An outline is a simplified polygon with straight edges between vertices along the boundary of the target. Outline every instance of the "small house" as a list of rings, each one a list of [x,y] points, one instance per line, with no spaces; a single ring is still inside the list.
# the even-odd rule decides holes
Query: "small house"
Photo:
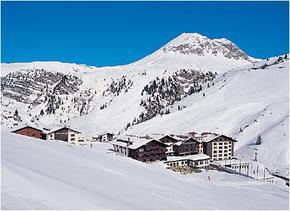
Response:
[[[114,149],[115,152],[122,155],[130,157],[137,160],[145,162],[149,162],[159,160],[166,160],[166,149],[167,145],[159,141],[154,139],[150,139],[135,137],[126,137],[124,138],[120,138],[115,141],[112,142]]]
[[[31,126],[25,125],[27,126],[21,126],[17,128],[16,128],[11,132],[18,134],[27,136],[36,138],[41,139],[46,139],[46,136],[41,129]]]
[[[96,137],[92,137],[94,141],[105,142],[109,142],[113,140],[114,134],[109,132],[104,132],[100,134],[99,133]]]
[[[204,168],[208,166],[209,166],[209,162],[210,158],[208,155],[202,154],[194,154],[196,155],[180,156],[170,156],[166,159],[168,160],[164,162],[169,168],[176,167],[183,167],[181,166],[200,168]]]
[[[198,154],[199,152],[199,143],[194,139],[190,137],[178,142],[173,145],[174,155],[179,156],[183,156],[187,155]]]
[[[173,146],[175,142],[176,144],[179,140],[179,139],[172,137],[174,136],[169,135],[165,135],[158,139],[161,142],[167,145],[166,151],[166,155],[169,156],[170,156],[174,155],[174,151]]]
[[[65,126],[63,127],[59,127],[52,130],[48,132],[47,133],[47,140],[59,140],[64,141],[70,143],[79,143],[79,139],[80,139],[81,132],[75,129],[73,129],[70,127]]]

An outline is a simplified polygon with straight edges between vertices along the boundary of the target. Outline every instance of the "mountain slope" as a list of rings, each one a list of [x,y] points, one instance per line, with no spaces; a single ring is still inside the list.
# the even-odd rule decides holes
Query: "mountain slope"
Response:
[[[2,178],[1,189],[2,209],[286,209],[289,205],[287,192],[274,185],[235,175],[212,171],[186,176],[168,170],[160,163],[150,165],[130,159],[116,155],[108,150],[111,146],[104,144],[97,144],[95,148],[91,148],[79,146],[70,146],[62,142],[41,141],[33,138],[12,134],[2,130],[2,140],[1,144],[2,150]],[[206,179],[210,176],[211,180]]]
[[[120,66],[99,68],[73,64],[67,64],[55,62],[42,62],[6,64],[2,64],[1,91],[1,126],[11,128],[16,125],[28,123],[44,127],[52,127],[58,124],[68,124],[80,129],[85,137],[89,138],[105,130],[111,131],[116,134],[127,133],[139,134],[162,133],[186,133],[193,130],[198,132],[207,131],[222,133],[235,137],[238,141],[237,148],[237,156],[251,159],[258,149],[258,159],[273,171],[279,171],[285,176],[289,170],[288,156],[289,152],[287,145],[289,137],[287,119],[289,115],[288,107],[289,95],[288,91],[289,55],[278,56],[265,60],[257,60],[247,55],[233,43],[225,39],[211,39],[194,33],[181,35],[150,55],[132,64]],[[258,146],[253,145],[258,135],[262,136],[262,144]]]

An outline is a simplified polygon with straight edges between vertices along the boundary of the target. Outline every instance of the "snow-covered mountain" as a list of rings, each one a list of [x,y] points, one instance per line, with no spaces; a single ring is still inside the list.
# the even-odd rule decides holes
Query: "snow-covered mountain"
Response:
[[[51,127],[57,124],[68,124],[80,129],[85,137],[90,137],[105,130],[111,131],[117,134],[126,133],[142,134],[157,133],[177,133],[182,134],[192,131],[202,132],[207,131],[222,133],[235,137],[238,141],[237,148],[238,156],[251,158],[258,149],[258,157],[273,171],[281,171],[284,175],[289,171],[288,152],[288,105],[289,95],[288,91],[289,55],[284,55],[262,60],[252,58],[227,39],[211,39],[195,33],[184,33],[148,56],[131,64],[121,66],[97,68],[83,65],[54,62],[41,62],[2,64],[1,91],[1,127],[10,129],[17,125],[26,123],[38,125],[44,127]],[[262,144],[258,146],[253,145],[258,135],[262,136]]]

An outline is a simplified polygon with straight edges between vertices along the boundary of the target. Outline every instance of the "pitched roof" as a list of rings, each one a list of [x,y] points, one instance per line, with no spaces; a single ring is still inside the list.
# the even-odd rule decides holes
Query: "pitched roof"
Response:
[[[42,129],[35,126],[27,125],[20,125],[18,126],[13,128],[11,132],[15,132],[25,128],[32,128],[36,130],[43,131]]]
[[[129,141],[128,140],[129,137],[130,141],[131,142],[133,143],[129,145],[128,144],[128,148],[133,149],[137,149],[142,146],[152,141],[154,141],[158,142],[163,145],[166,146],[167,146],[167,145],[159,141],[154,139],[149,139],[136,137],[124,136],[126,137],[122,136],[124,137],[120,137],[115,141],[113,141],[112,144],[118,145],[120,146],[127,147],[127,143],[126,142],[118,141],[119,140]]]
[[[71,126],[60,126],[53,128],[49,131],[46,132],[47,134],[55,132],[62,129],[68,129],[76,132],[81,133],[81,132],[75,129],[70,127]]]
[[[225,135],[220,135],[212,134],[208,134],[204,136],[203,141],[203,142],[208,143],[214,140],[219,137],[222,137],[223,136],[232,140],[233,141],[238,142],[236,140],[232,138]]]
[[[167,157],[167,161],[164,162],[171,162],[183,160],[193,160],[191,161],[206,160],[211,158],[207,155],[203,154],[194,154],[196,155],[180,156],[169,156]]]

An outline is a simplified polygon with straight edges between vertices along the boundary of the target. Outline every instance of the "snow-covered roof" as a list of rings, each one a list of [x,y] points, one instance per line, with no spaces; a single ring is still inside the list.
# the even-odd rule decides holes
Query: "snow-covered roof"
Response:
[[[125,137],[118,137],[117,140],[121,140],[128,141],[128,138],[131,140],[129,141],[133,143],[129,145],[128,148],[132,149],[136,149],[152,141],[156,141],[164,145],[165,145],[165,144],[159,141],[154,139],[150,139],[135,137],[123,136]],[[120,146],[127,147],[127,143],[126,142],[118,141],[113,141],[112,144],[118,145]]]
[[[174,135],[168,135],[171,137],[179,141],[184,141],[188,139],[188,136]]]
[[[113,133],[108,131],[104,131],[96,135],[100,136],[108,134],[112,134],[113,136]]]
[[[208,134],[204,136],[203,141],[203,142],[207,143],[210,142],[219,137],[224,136],[228,138],[234,140],[232,141],[237,141],[232,138],[224,135],[209,134]]]
[[[59,126],[54,128],[53,128],[49,131],[45,132],[48,134],[55,132],[61,129],[65,129],[63,128],[67,129],[80,133],[82,133],[76,129],[73,128],[69,126]]]
[[[222,135],[220,135],[208,134],[203,137],[203,142],[207,143],[220,136]]]
[[[23,125],[19,125],[13,128],[11,131],[14,132],[27,127],[33,128],[37,130],[43,131],[43,129],[36,126],[34,126],[26,124],[21,124]]]
[[[207,155],[203,154],[194,154],[196,155],[180,156],[169,156],[167,157],[167,161],[164,162],[172,162],[182,160],[190,160],[194,161],[201,160],[206,160],[211,158]]]
[[[175,143],[173,144],[179,146],[182,145],[183,142],[181,141],[179,141]]]
[[[127,143],[125,142],[118,141],[114,140],[115,141],[110,142],[111,144],[120,146],[125,147],[127,147]]]
[[[151,133],[153,134],[149,134],[147,135],[153,139],[159,140],[160,139],[166,136],[165,134],[157,134]]]

